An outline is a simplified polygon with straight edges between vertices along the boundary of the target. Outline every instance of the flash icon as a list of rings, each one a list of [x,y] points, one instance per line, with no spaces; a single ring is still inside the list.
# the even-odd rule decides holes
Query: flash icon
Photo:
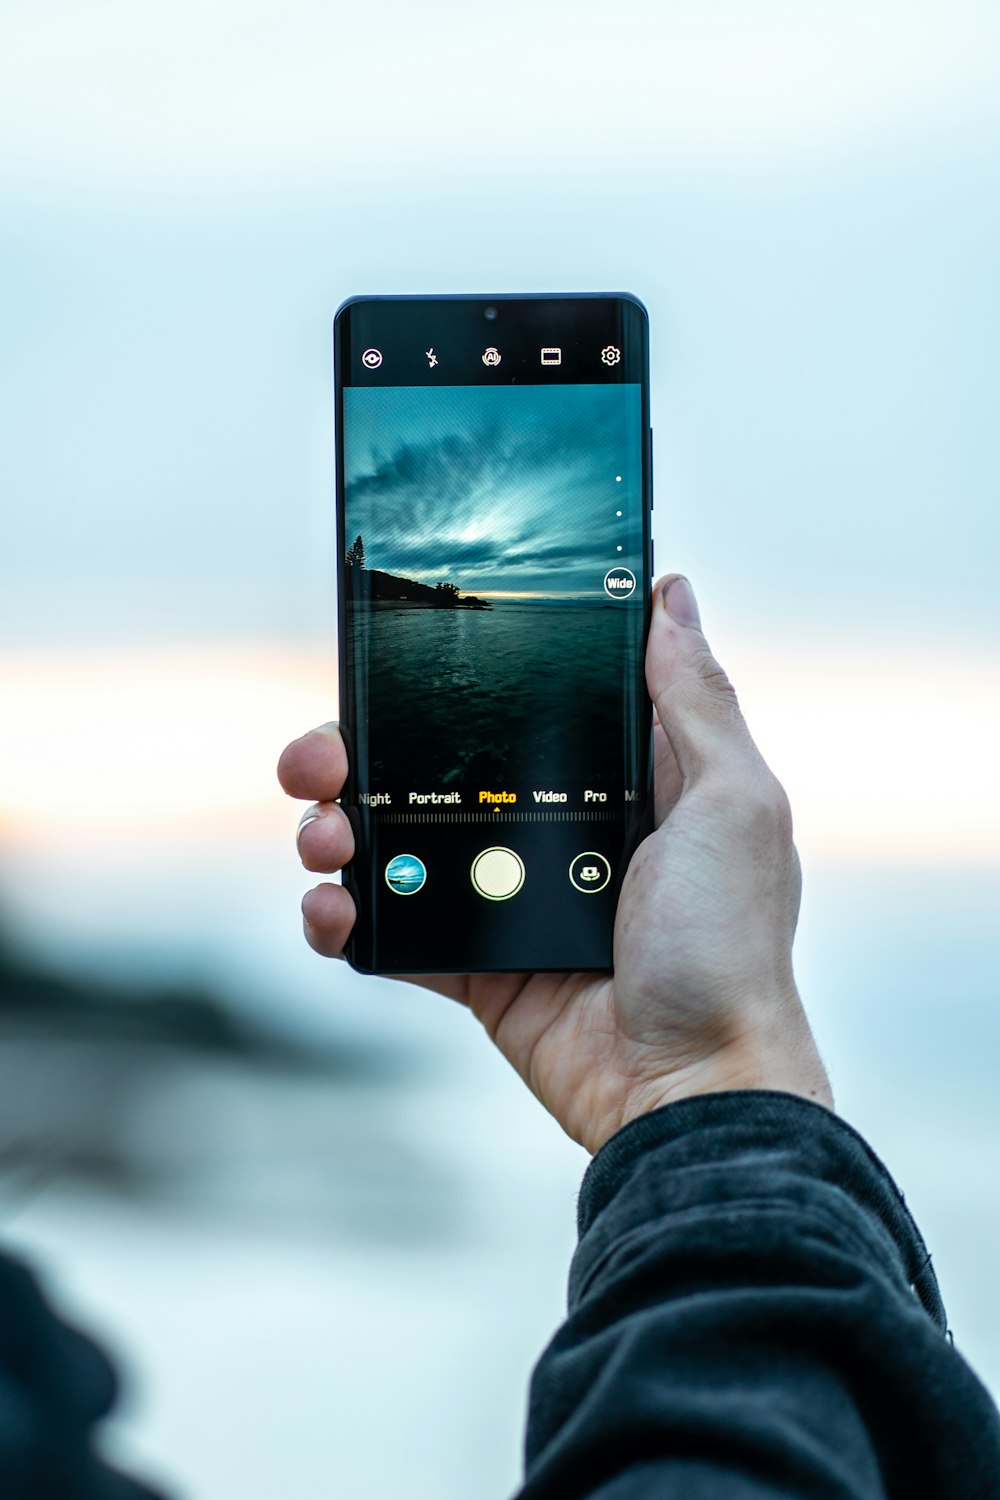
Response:
[[[433,347],[432,347],[425,352],[428,360],[430,370],[434,368],[439,364],[438,356],[435,353]]]

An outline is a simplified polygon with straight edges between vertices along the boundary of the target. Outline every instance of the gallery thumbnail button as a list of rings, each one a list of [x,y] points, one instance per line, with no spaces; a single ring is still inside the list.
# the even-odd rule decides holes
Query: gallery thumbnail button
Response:
[[[385,870],[385,880],[391,890],[398,894],[407,895],[420,891],[426,880],[426,867],[418,857],[408,854],[402,854],[390,859]]]
[[[569,867],[569,878],[575,889],[585,893],[593,893],[604,889],[609,882],[611,873],[609,861],[601,854],[591,851],[587,851],[576,856]]]
[[[480,895],[491,900],[505,900],[513,896],[520,890],[525,878],[525,867],[519,856],[512,850],[501,847],[491,847],[478,854],[473,862],[470,873],[473,886]]]

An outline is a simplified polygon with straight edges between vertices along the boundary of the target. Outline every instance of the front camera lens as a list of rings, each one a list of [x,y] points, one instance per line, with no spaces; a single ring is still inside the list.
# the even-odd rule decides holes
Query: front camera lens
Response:
[[[494,321],[497,319],[498,313],[496,306],[487,306],[484,310],[484,317],[490,321]]]

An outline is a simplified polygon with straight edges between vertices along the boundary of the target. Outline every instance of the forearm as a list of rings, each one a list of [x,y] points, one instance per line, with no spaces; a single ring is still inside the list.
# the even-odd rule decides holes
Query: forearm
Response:
[[[538,1365],[532,1387],[524,1500],[684,1495],[684,1500],[761,1500],[765,1497],[911,1497],[956,1500],[1000,1493],[1000,1426],[992,1401],[946,1338],[943,1312],[926,1249],[889,1176],[857,1135],[826,1110],[782,1094],[742,1092],[686,1100],[631,1123],[597,1155],[586,1177],[580,1203],[581,1240],[571,1273],[569,1318]]]

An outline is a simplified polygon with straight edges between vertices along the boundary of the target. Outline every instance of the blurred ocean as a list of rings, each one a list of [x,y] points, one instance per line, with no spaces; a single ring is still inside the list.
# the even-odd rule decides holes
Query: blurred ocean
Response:
[[[574,1232],[574,1199],[587,1159],[550,1121],[462,1009],[410,987],[365,978],[311,954],[297,936],[296,897],[304,881],[287,849],[263,848],[240,868],[205,850],[211,907],[180,871],[152,870],[130,880],[108,869],[87,893],[42,867],[21,869],[17,915],[48,963],[101,980],[107,993],[147,976],[208,976],[226,1011],[272,1043],[259,1054],[95,1038],[38,1039],[22,1024],[0,1049],[0,1090],[39,1151],[2,1180],[5,1238],[40,1265],[54,1294],[112,1345],[127,1369],[127,1400],[108,1437],[111,1450],[191,1495],[270,1500],[277,1488],[305,1494],[346,1486],[357,1496],[502,1497],[516,1485],[526,1386],[533,1361],[560,1321]],[[812,868],[808,861],[797,970],[845,1118],[862,1130],[896,1175],[932,1249],[959,1348],[1000,1393],[1000,1317],[992,1284],[1000,1222],[995,1170],[1000,1108],[994,1077],[999,1050],[997,872]],[[76,928],[54,942],[38,920],[48,906],[76,902]],[[185,959],[169,936],[184,929],[192,940]]]
[[[151,977],[185,991],[206,975],[225,1013],[257,1038],[255,1047],[195,1046],[112,1034],[86,1017],[49,1031],[23,1015],[0,1027],[0,1086],[7,1132],[17,1120],[15,1151],[0,1179],[3,1240],[31,1256],[54,1296],[111,1345],[126,1370],[126,1402],[108,1435],[109,1450],[185,1495],[272,1500],[275,1493],[436,1496],[505,1495],[516,1483],[528,1372],[559,1318],[574,1233],[574,1200],[585,1156],[551,1124],[463,1009],[409,987],[368,980],[310,953],[300,938],[296,901],[304,883],[288,847],[236,867],[205,852],[213,903],[178,870],[127,878],[107,870],[76,906],[77,930],[56,941],[32,921],[51,901],[73,903],[74,879],[61,889],[50,871],[20,869],[17,902],[4,902],[47,965],[98,984],[110,998]],[[159,931],[143,933],[142,909],[156,910]],[[181,957],[175,934],[189,932],[189,951]]]

